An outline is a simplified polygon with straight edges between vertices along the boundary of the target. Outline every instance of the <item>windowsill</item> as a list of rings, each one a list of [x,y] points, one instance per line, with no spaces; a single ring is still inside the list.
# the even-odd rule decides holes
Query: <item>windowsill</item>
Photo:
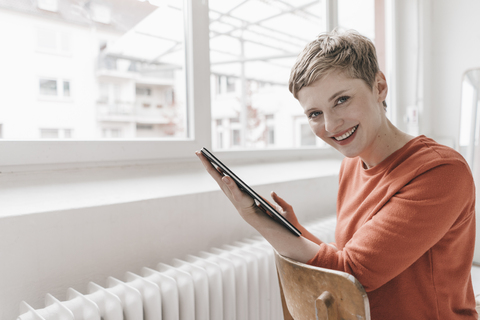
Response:
[[[218,191],[218,186],[207,174],[198,160],[179,163],[161,163],[138,166],[108,167],[57,170],[53,171],[23,172],[2,173],[0,181],[0,200],[2,209],[0,217],[12,216],[116,204],[184,195]],[[338,174],[341,159],[337,158],[311,160],[293,160],[282,162],[266,162],[251,164],[233,164],[225,159],[226,164],[230,164],[233,171],[247,183],[252,186],[257,186],[290,181],[310,179]]]

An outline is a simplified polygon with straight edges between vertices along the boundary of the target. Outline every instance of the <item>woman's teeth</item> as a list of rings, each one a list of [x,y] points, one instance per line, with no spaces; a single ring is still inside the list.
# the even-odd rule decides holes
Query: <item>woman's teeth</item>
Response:
[[[345,139],[352,135],[355,131],[357,129],[358,125],[354,127],[351,130],[340,136],[336,137],[335,138],[334,136],[335,140],[340,141]]]

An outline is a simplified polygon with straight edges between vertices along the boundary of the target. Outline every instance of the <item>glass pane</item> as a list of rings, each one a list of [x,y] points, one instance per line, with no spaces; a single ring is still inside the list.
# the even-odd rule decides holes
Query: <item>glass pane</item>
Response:
[[[40,79],[39,82],[39,91],[41,95],[50,95],[55,96],[58,94],[57,91],[57,82],[56,80]]]
[[[288,81],[291,67],[304,46],[318,34],[325,31],[325,0],[313,1],[300,0],[289,2],[279,0],[265,1],[238,1],[210,0],[210,50],[211,72],[212,132],[212,144],[215,149],[268,148],[287,148],[299,146],[295,139],[295,119],[304,114],[298,102],[288,90]]]
[[[70,82],[68,81],[64,81],[63,84],[63,96],[68,97],[70,96]]]
[[[59,130],[57,129],[40,129],[40,138],[45,139],[55,139],[59,138]]]
[[[363,35],[368,37],[375,42],[375,0],[364,0],[360,1],[356,0],[338,0],[338,20],[339,30],[345,30],[354,29]]]
[[[0,37],[2,41],[0,83],[9,83],[12,89],[3,91],[0,97],[0,118],[3,125],[3,139],[73,138],[82,140],[110,138],[132,139],[141,138],[180,139],[187,138],[187,122],[183,1],[94,0],[86,1],[49,0],[45,1],[0,1]]]
[[[316,137],[315,135],[308,124],[301,124],[301,145],[304,146],[312,146],[316,144]]]

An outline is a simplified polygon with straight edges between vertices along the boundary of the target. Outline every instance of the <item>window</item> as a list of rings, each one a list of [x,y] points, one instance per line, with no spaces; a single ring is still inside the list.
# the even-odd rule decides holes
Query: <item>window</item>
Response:
[[[232,138],[231,145],[232,147],[236,147],[240,146],[240,129],[232,129],[232,133],[231,134]]]
[[[57,80],[45,79],[39,79],[39,89],[40,95],[52,96],[56,96],[58,95],[57,84]]]
[[[47,128],[43,129],[40,129],[40,138],[43,139],[68,139],[72,138],[72,129],[58,129]]]
[[[337,0],[338,10],[338,28],[341,30],[346,30],[353,29],[375,41],[375,0],[364,0],[360,1],[354,0]],[[362,14],[358,14],[360,11]]]
[[[39,96],[62,97],[70,97],[70,81],[67,80],[57,79],[39,78]]]
[[[311,130],[308,124],[300,124],[300,145],[303,146],[314,146],[316,143],[316,138],[312,131]]]
[[[297,116],[303,116],[301,108],[286,88],[290,67],[304,44],[326,29],[326,3],[332,0],[286,2],[281,0],[236,2],[216,0],[156,1],[125,0],[119,7],[114,0],[101,0],[104,8],[96,9],[88,5],[96,1],[82,2],[77,6],[59,5],[57,19],[51,19],[51,13],[42,11],[35,15],[11,15],[13,11],[26,13],[35,8],[37,2],[0,4],[0,28],[17,30],[22,39],[31,39],[37,42],[27,46],[14,37],[5,39],[3,54],[14,58],[10,67],[0,73],[0,80],[9,81],[14,87],[25,88],[25,79],[34,79],[21,96],[13,92],[5,92],[0,98],[0,105],[7,106],[2,112],[3,128],[19,128],[3,132],[3,138],[9,140],[28,140],[15,148],[35,149],[38,156],[6,163],[0,158],[0,164],[67,163],[97,161],[130,161],[190,157],[193,151],[205,146],[218,150],[237,150],[270,148],[269,155],[286,154],[274,150],[301,146],[294,138],[284,140],[285,136],[296,137],[297,128],[294,124]],[[81,141],[62,142],[40,141],[39,128],[62,128],[66,119],[72,120],[70,137]],[[28,125],[22,121],[24,113],[37,114]],[[74,156],[80,145],[85,155],[82,159]],[[34,68],[17,68],[27,60]],[[300,149],[287,154],[302,154]],[[120,139],[114,143],[102,139]],[[32,102],[32,95],[42,97]],[[63,134],[58,130],[58,140]],[[128,18],[116,20],[119,16]],[[16,110],[24,110],[23,115]]]
[[[102,131],[102,137],[105,138],[121,138],[122,136],[122,129],[118,128],[103,128]]]
[[[63,80],[63,96],[65,97],[69,97],[70,95],[70,83],[71,82]]]
[[[275,131],[274,124],[275,126],[274,116],[273,114],[269,114],[265,116],[266,128],[266,137],[267,145],[275,145]]]
[[[39,139],[38,130],[46,122],[53,128],[59,128],[65,123],[65,119],[73,119],[72,123],[78,140],[98,140],[112,137],[110,133],[104,134],[100,128],[113,126],[119,130],[123,139],[135,139],[140,136],[136,132],[136,123],[150,123],[161,131],[148,138],[187,140],[193,138],[192,130],[187,127],[194,124],[187,119],[187,103],[184,8],[181,1],[156,1],[160,6],[152,5],[152,1],[124,0],[120,6],[116,0],[73,1],[41,0],[22,3],[0,4],[0,27],[5,30],[12,29],[16,31],[18,39],[13,36],[5,39],[3,45],[12,67],[0,73],[0,82],[12,79],[12,85],[23,89],[22,96],[9,91],[0,97],[0,105],[8,106],[5,124],[14,127],[26,126],[24,130],[16,130],[8,133],[5,139]],[[28,114],[40,114],[26,123],[18,109]],[[24,85],[32,82],[24,79],[38,78],[36,86]],[[39,96],[35,101],[30,100],[32,96]],[[55,134],[50,133],[49,137],[54,140]],[[27,62],[29,67],[19,68]],[[50,11],[58,12],[54,17]]]
[[[136,89],[136,95],[139,96],[151,96],[151,88],[147,87],[137,86]]]
[[[315,135],[309,125],[306,117],[299,116],[295,118],[294,123],[295,132],[294,136],[295,138],[294,142],[296,146],[301,147],[310,147],[314,146],[321,147],[326,147],[327,145],[326,143]]]
[[[288,80],[291,67],[303,47],[319,33],[326,30],[325,1],[321,0],[312,2],[258,1],[232,2],[217,0],[211,0],[209,13],[210,19],[210,56],[212,77],[216,77],[217,95],[212,95],[212,122],[222,117],[226,118],[232,113],[238,113],[238,123],[231,127],[232,137],[230,146],[222,144],[222,149],[226,150],[231,147],[249,149],[261,149],[266,147],[289,148],[296,147],[292,139],[275,139],[275,127],[279,127],[293,135],[293,127],[287,124],[302,113],[301,107],[288,90]],[[211,137],[217,136],[214,132]]]
[[[226,92],[235,92],[235,88],[236,79],[232,77],[227,77],[226,80],[227,80],[226,87]]]

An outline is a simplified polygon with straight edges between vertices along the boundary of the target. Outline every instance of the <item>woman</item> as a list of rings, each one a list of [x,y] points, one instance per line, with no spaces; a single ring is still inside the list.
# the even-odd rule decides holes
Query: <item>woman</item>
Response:
[[[249,196],[241,192],[229,177],[223,177],[197,152],[202,162],[244,219],[264,236],[280,254],[307,264],[348,272],[362,283],[369,297],[372,319],[476,319],[475,302],[470,274],[475,239],[475,189],[471,173],[465,160],[455,151],[424,136],[414,137],[399,130],[387,118],[385,112],[388,87],[384,75],[379,69],[374,46],[369,39],[354,32],[338,33],[322,34],[306,46],[293,67],[289,83],[290,90],[300,103],[315,134],[345,156],[340,170],[337,209],[336,244],[327,244],[316,238],[300,225],[291,206],[273,192],[272,197],[286,218],[303,233],[303,237],[296,237],[262,213]]]

